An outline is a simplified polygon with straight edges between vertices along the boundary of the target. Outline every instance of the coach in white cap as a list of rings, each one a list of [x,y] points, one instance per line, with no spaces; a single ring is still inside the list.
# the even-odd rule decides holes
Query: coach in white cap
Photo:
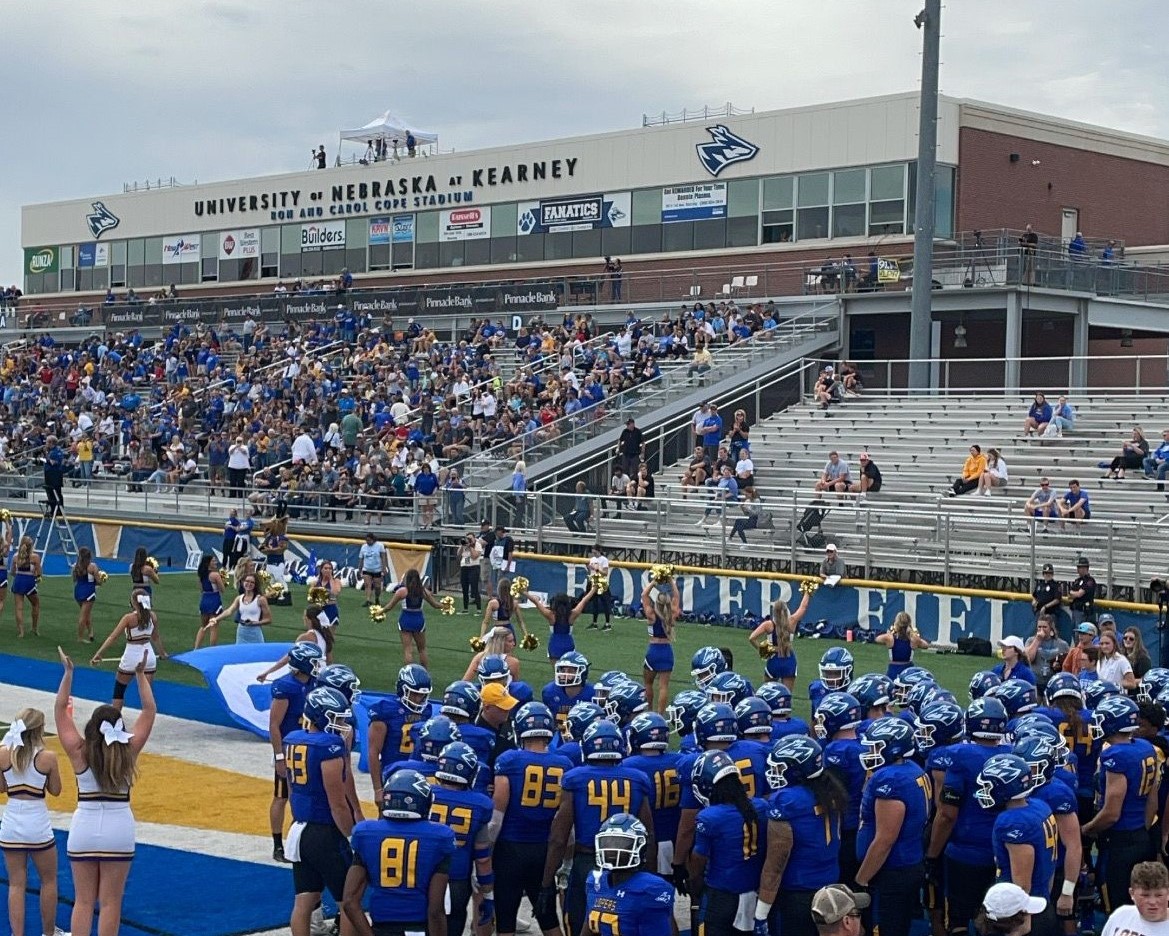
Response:
[[[858,936],[865,933],[860,912],[869,907],[871,899],[869,895],[862,893],[855,893],[845,885],[837,884],[821,888],[814,895],[811,907],[811,915],[820,936]]]
[[[1012,883],[997,883],[987,891],[975,922],[976,930],[982,934],[1005,934],[1009,936],[1021,936],[1030,932],[1032,916],[1043,912],[1047,905],[1046,898],[1032,897],[1020,887]]]

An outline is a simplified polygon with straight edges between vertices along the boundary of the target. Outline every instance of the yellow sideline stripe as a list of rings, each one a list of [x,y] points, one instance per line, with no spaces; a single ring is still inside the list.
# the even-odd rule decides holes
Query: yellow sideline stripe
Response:
[[[186,525],[176,528],[174,524],[160,523],[142,520],[130,520],[120,521],[77,514],[70,514],[68,518],[70,522],[81,522],[108,527],[139,527],[166,530],[172,532],[190,531],[222,534],[222,527],[210,527],[198,525]],[[359,544],[364,543],[364,538],[336,537],[308,534],[290,533],[288,537],[301,541]],[[397,549],[430,552],[432,548],[422,544],[404,543],[388,540],[384,540],[387,545]],[[39,519],[42,515],[11,510],[12,515],[32,519]],[[253,531],[252,535],[258,538],[262,537],[262,531]]]
[[[266,836],[270,834],[268,814],[274,782],[243,775],[221,768],[193,763],[170,756],[143,752],[138,759],[139,775],[131,795],[131,808],[137,820],[162,824],[224,832]],[[45,745],[57,753],[62,771],[63,790],[61,797],[47,797],[49,809],[69,813],[77,806],[77,784],[57,737],[48,737]],[[373,803],[362,803],[367,816],[376,815]],[[291,819],[286,814],[286,826]]]
[[[884,590],[899,590],[964,597],[979,597],[1002,600],[1031,600],[1031,594],[979,589],[972,589],[911,583],[845,578],[839,584],[846,586],[870,588]],[[672,564],[676,572],[693,575],[707,575],[802,582],[810,577],[787,573],[765,572]],[[587,558],[523,552],[516,550],[513,555],[518,558],[583,566],[587,564]],[[1149,613],[1158,613],[1158,605],[1152,604],[1112,600],[1100,600],[1095,602],[1096,606]],[[647,563],[612,560],[610,566],[634,570],[647,570],[660,563]]]

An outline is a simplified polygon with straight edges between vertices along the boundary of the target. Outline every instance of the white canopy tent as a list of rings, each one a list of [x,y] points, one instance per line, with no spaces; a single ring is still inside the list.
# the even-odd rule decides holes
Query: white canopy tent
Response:
[[[420,130],[396,116],[390,110],[360,128],[340,131],[341,141],[352,141],[358,143],[365,143],[370,140],[383,139],[391,143],[397,139],[399,146],[404,146],[408,134],[412,134],[419,146],[438,142],[438,134]]]

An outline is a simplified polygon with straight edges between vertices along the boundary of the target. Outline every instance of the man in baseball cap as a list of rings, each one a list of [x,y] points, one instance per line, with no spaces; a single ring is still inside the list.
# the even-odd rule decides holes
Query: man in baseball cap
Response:
[[[864,929],[861,920],[861,911],[870,906],[870,896],[863,893],[855,893],[842,883],[821,888],[814,894],[811,907],[811,914],[820,936],[837,936],[842,933],[851,936],[864,933]]]

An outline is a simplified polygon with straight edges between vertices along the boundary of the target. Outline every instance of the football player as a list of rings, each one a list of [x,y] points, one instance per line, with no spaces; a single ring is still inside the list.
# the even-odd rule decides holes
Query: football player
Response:
[[[683,690],[676,695],[673,702],[667,709],[665,717],[670,730],[680,737],[679,750],[681,754],[692,754],[698,752],[694,734],[694,721],[698,711],[706,704],[705,694],[697,690]]]
[[[576,651],[571,651],[558,658],[554,665],[554,679],[543,687],[540,700],[554,713],[559,731],[563,733],[565,720],[572,707],[579,702],[591,702],[594,697],[593,686],[588,683],[590,663],[583,654]]]
[[[409,759],[415,749],[410,727],[415,723],[423,721],[429,716],[430,707],[431,677],[421,665],[411,663],[399,669],[396,685],[396,694],[377,701],[370,708],[370,720],[368,732],[368,762],[375,799],[380,799],[383,785],[382,780],[388,766],[396,762]]]
[[[561,738],[568,737],[555,747],[556,752],[568,758],[575,768],[583,763],[580,742],[589,726],[604,717],[604,712],[601,707],[592,702],[579,702],[569,711]]]
[[[955,701],[944,700],[927,702],[915,722],[915,734],[919,755],[924,757],[923,768],[930,779],[933,799],[927,837],[932,831],[932,824],[941,806],[941,796],[946,773],[952,765],[952,746],[963,738],[965,730],[965,714]],[[929,915],[932,933],[936,936],[945,936],[945,899],[944,868],[941,862],[927,862],[927,877],[923,895],[924,908]]]
[[[273,796],[270,806],[270,824],[273,841],[273,860],[286,863],[282,835],[289,792],[284,747],[284,737],[300,727],[306,696],[315,684],[315,678],[324,662],[324,653],[316,644],[295,643],[287,654],[289,672],[275,681],[271,687],[272,699],[269,712],[269,733],[274,759],[274,779]]]
[[[893,685],[892,680],[882,674],[868,673],[859,677],[849,686],[848,691],[861,705],[862,723],[858,727],[858,731],[867,722],[886,715],[892,699]]]
[[[838,881],[853,887],[856,872],[859,867],[856,844],[863,793],[867,772],[861,763],[860,756],[863,750],[857,735],[863,708],[851,693],[833,692],[823,698],[815,716],[814,732],[823,748],[823,757],[827,771],[835,777],[847,793],[848,803],[841,817],[839,860],[840,874]]]
[[[493,776],[493,757],[498,735],[486,726],[477,723],[481,708],[481,697],[478,687],[468,681],[461,680],[452,683],[445,689],[439,709],[440,713],[448,717],[458,728],[462,741],[470,746],[475,753],[482,768],[476,776],[473,787],[479,792],[489,794]]]
[[[792,695],[790,689],[781,681],[772,681],[763,683],[756,691],[756,696],[767,702],[771,709],[772,719],[770,740],[774,742],[785,736],[793,734],[812,735],[807,722],[792,715]]]
[[[680,816],[680,796],[679,763],[683,755],[669,750],[669,730],[664,718],[654,712],[642,712],[630,723],[629,738],[632,755],[624,760],[625,767],[642,771],[649,780],[654,792],[651,804],[654,836],[657,846],[657,854],[647,859],[648,868],[669,879],[672,874],[673,852]]]
[[[413,745],[413,752],[411,758],[385,766],[383,780],[398,769],[410,769],[422,774],[429,784],[434,785],[434,772],[441,750],[448,744],[461,740],[461,731],[448,716],[439,715],[422,722],[413,723],[410,728]]]
[[[692,658],[691,676],[697,689],[702,692],[714,676],[729,669],[726,659],[721,650],[711,646],[705,646],[695,652]]]
[[[673,931],[674,890],[670,885],[646,870],[649,851],[649,835],[644,825],[630,814],[615,814],[602,824],[593,841],[598,869],[590,874],[586,894],[588,932],[598,936],[669,936]]]
[[[828,692],[844,690],[848,688],[852,680],[854,661],[851,653],[845,647],[837,646],[828,649],[822,656],[818,665],[819,679],[812,682],[808,689],[813,715],[820,701]]]

